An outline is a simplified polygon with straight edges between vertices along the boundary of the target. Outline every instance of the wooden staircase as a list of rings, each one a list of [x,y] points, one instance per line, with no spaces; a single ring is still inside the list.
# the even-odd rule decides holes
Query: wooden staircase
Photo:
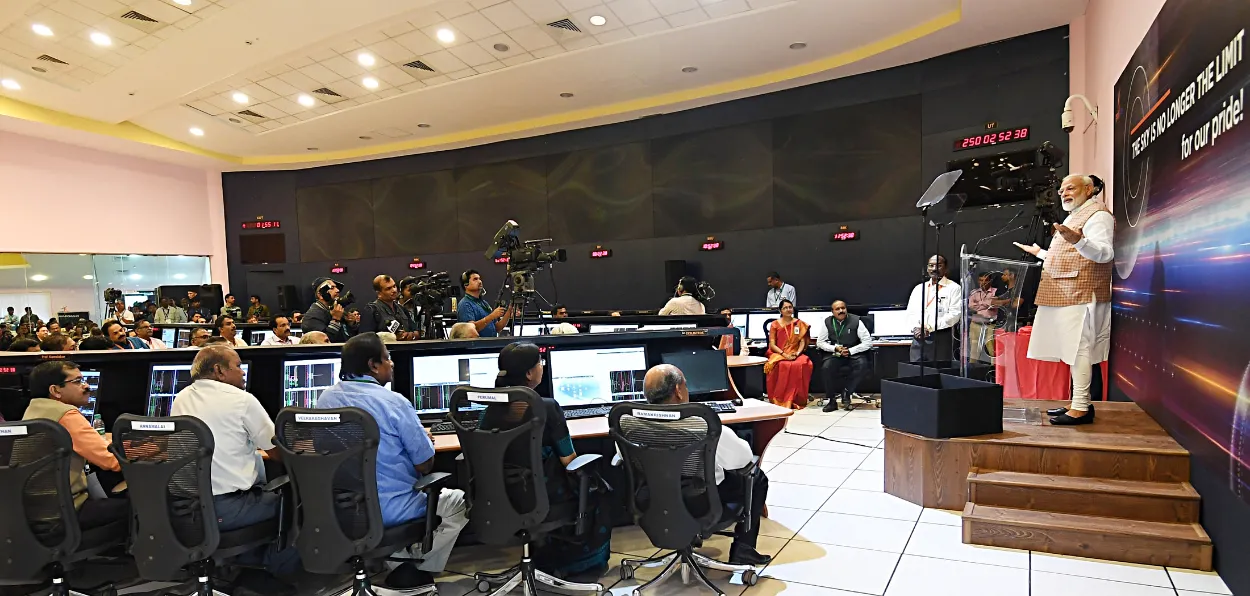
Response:
[[[1179,479],[1188,478],[1188,458],[1161,458],[1142,450],[1102,450],[1097,456],[1118,464],[1105,466],[1080,466],[1083,475],[1071,475],[1072,467],[1062,464],[1069,457],[1089,458],[1089,452],[1056,457],[1026,458],[1014,467],[1020,470],[972,468],[967,477],[968,499],[963,511],[963,542],[973,544],[1004,547],[1127,562],[1203,570],[1212,569],[1212,542],[1198,522],[1200,496],[1189,483]],[[1010,457],[994,462],[1007,468]]]

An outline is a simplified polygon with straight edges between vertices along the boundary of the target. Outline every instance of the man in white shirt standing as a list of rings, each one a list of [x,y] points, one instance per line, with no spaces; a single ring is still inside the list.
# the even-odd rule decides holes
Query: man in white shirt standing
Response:
[[[873,347],[873,340],[867,327],[858,316],[848,313],[846,303],[839,300],[832,303],[832,315],[816,328],[817,348],[827,353],[821,368],[826,398],[823,412],[832,412],[837,409],[839,396],[845,410],[849,411],[853,409],[850,397],[857,389],[860,383],[869,371],[868,352]]]
[[[788,300],[793,304],[797,304],[796,291],[793,286],[784,282],[778,273],[774,271],[769,273],[767,279],[767,283],[770,288],[766,295],[766,308],[774,309],[779,307],[782,300]]]
[[[1108,358],[1110,331],[1114,217],[1098,197],[1103,189],[1102,181],[1095,177],[1075,174],[1066,177],[1060,187],[1061,206],[1068,214],[1063,223],[1054,225],[1055,234],[1047,251],[1036,245],[1026,246],[1016,243],[1018,247],[1044,261],[1042,275],[1035,302],[1037,309],[1027,358],[1045,361],[1061,361],[1070,365],[1073,389],[1071,407],[1051,410],[1051,423],[1059,426],[1093,423],[1095,413],[1091,400],[1091,383],[1097,367]]]
[[[216,327],[219,335],[227,340],[229,344],[235,347],[247,347],[247,344],[237,335],[234,320],[231,316],[222,315],[217,318]]]
[[[134,320],[134,316],[132,312],[125,307],[124,301],[119,299],[115,301],[114,305],[115,309],[110,317],[126,325],[133,324]]]
[[[960,285],[947,278],[948,264],[943,255],[933,255],[928,261],[926,269],[929,280],[916,286],[911,293],[906,313],[907,321],[915,322],[910,357],[911,362],[951,360],[953,356],[953,328],[961,319],[963,298]],[[922,313],[924,324],[920,324]]]
[[[750,464],[754,455],[749,444],[726,426],[722,431],[717,445],[715,463],[715,477],[721,503],[742,502],[745,489],[739,476],[725,476],[725,469],[734,470],[743,468]],[[771,562],[771,556],[757,552],[756,547],[762,515],[768,490],[768,479],[761,469],[755,476],[751,506],[752,521],[750,530],[744,531],[741,526],[736,527],[729,560],[730,564],[765,565]],[[667,363],[650,368],[644,378],[644,394],[650,404],[680,404],[689,402],[689,394],[684,374],[676,367]]]
[[[290,320],[284,316],[278,316],[270,319],[270,326],[271,334],[261,344],[265,346],[274,345],[293,345],[296,343],[291,336],[290,332],[291,328]]]

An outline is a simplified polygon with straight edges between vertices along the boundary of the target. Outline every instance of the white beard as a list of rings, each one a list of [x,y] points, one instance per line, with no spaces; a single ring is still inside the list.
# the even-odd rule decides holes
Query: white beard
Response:
[[[1066,212],[1072,212],[1080,208],[1089,198],[1074,198],[1070,203],[1066,202],[1061,199],[1061,208]]]

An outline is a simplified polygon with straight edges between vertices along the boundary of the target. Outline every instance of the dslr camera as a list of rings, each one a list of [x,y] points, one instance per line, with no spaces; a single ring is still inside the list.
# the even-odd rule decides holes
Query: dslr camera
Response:
[[[356,299],[350,290],[343,283],[338,280],[330,279],[339,290],[339,296],[334,302],[346,309],[348,307],[355,303]],[[322,288],[317,291],[320,298],[329,301],[330,297],[327,289]]]

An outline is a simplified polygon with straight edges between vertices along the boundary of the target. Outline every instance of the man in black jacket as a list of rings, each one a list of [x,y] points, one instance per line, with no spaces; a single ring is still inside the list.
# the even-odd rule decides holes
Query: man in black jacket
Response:
[[[301,328],[305,334],[314,331],[320,331],[326,334],[330,343],[344,343],[350,336],[349,330],[343,320],[345,311],[343,306],[338,301],[339,289],[336,283],[328,278],[322,277],[316,279],[313,284],[315,300],[303,316]]]
[[[388,331],[394,333],[399,341],[406,341],[419,339],[418,327],[408,311],[398,300],[399,292],[395,281],[389,275],[379,275],[372,281],[378,299],[370,303],[362,310],[358,333],[379,332]]]

